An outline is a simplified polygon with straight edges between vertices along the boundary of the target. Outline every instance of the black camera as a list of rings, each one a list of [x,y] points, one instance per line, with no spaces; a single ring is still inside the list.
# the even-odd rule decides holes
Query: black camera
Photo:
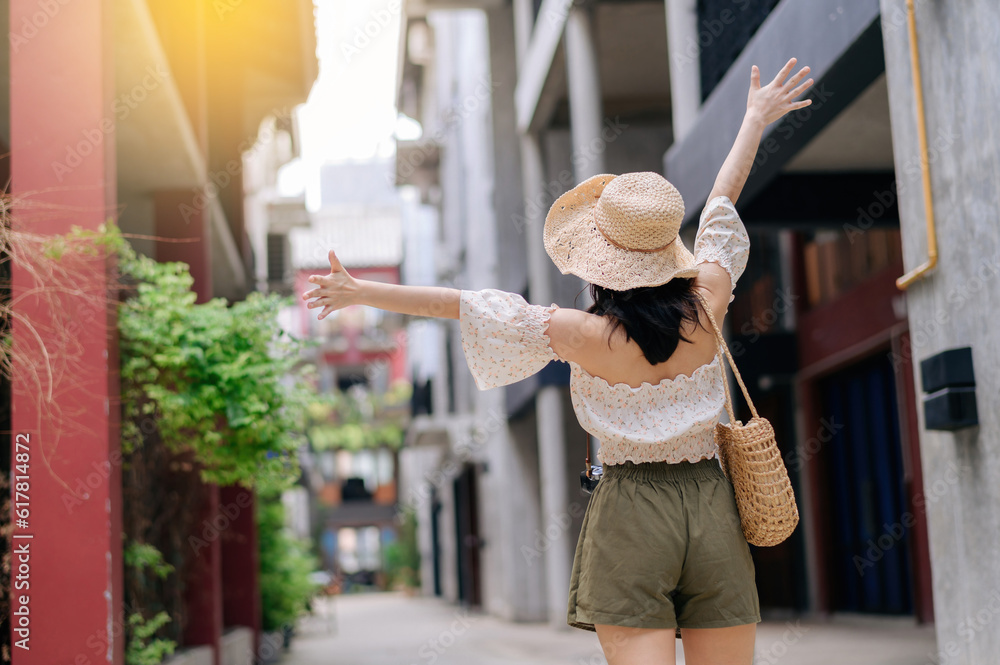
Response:
[[[601,466],[591,465],[589,475],[587,471],[581,471],[580,478],[582,491],[588,494],[591,494],[597,486],[601,478],[603,471]]]

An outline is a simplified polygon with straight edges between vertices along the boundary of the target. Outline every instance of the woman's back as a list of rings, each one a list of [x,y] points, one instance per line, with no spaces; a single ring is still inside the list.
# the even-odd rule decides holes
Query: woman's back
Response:
[[[600,378],[612,385],[623,383],[637,389],[644,383],[659,384],[666,380],[673,380],[680,375],[690,376],[699,368],[712,362],[717,350],[715,334],[705,313],[699,308],[700,326],[686,319],[681,326],[681,337],[673,354],[666,361],[653,365],[647,360],[642,349],[634,339],[627,339],[624,329],[620,327],[612,332],[612,321],[606,316],[590,314],[592,325],[584,327],[594,336],[588,343],[588,352],[576,361],[591,376]],[[713,315],[721,325],[722,317],[717,309]],[[696,279],[694,288],[700,288]]]
[[[555,359],[570,364],[570,391],[574,410],[582,427],[600,440],[602,463],[696,460],[716,455],[713,432],[724,406],[724,366],[718,357],[714,330],[701,306],[697,308],[700,326],[687,319],[680,321],[682,338],[664,362],[651,364],[634,338],[628,340],[622,327],[613,331],[612,318],[575,309],[528,304],[520,295],[492,289],[461,292],[460,323],[465,357],[479,390],[505,385],[530,376]],[[732,289],[746,267],[750,240],[730,200],[721,196],[704,208],[694,248],[699,271],[691,286],[710,302],[716,322],[722,321],[732,296]]]

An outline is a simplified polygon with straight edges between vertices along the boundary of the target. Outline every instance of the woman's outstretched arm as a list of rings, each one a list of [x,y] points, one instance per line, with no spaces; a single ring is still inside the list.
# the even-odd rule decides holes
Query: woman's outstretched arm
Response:
[[[761,88],[759,68],[752,66],[750,89],[748,95],[747,111],[735,142],[718,175],[708,199],[710,201],[718,196],[726,196],[735,204],[750,173],[764,129],[787,113],[810,105],[812,100],[794,101],[814,83],[811,78],[799,84],[810,70],[805,66],[788,79],[797,59],[791,58],[772,81]]]
[[[310,282],[318,285],[316,289],[303,294],[302,298],[308,301],[308,308],[323,308],[318,318],[323,319],[332,312],[354,304],[366,305],[389,311],[419,316],[459,319],[460,290],[446,287],[397,285],[353,278],[343,267],[331,249],[329,255],[331,270],[329,275],[314,275],[309,278]]]

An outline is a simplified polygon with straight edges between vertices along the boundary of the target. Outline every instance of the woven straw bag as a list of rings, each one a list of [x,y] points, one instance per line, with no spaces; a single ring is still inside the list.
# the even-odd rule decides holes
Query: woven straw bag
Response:
[[[714,317],[711,308],[702,295],[698,293],[714,329],[719,349],[725,353],[753,416],[746,425],[736,420],[729,390],[725,364],[720,363],[730,424],[717,423],[714,434],[722,468],[734,488],[743,533],[748,542],[757,546],[774,546],[786,540],[798,525],[799,515],[791,483],[775,439],[774,431],[769,421],[758,415]]]

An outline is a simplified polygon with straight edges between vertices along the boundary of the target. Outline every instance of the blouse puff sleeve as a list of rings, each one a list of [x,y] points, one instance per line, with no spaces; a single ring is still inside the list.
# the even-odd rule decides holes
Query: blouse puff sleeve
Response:
[[[478,291],[462,290],[460,300],[460,321],[461,341],[467,363],[479,390],[502,386],[521,380],[539,371],[551,361],[559,359],[550,346],[546,332],[551,314],[557,307],[554,303],[548,307],[528,304],[521,295],[494,289],[487,289]]]
[[[720,264],[730,275],[733,289],[747,266],[750,244],[747,232],[730,199],[725,196],[719,196],[708,202],[701,215],[693,252],[696,259],[696,265],[705,262],[714,262]],[[729,302],[733,301],[735,296],[731,294]]]

